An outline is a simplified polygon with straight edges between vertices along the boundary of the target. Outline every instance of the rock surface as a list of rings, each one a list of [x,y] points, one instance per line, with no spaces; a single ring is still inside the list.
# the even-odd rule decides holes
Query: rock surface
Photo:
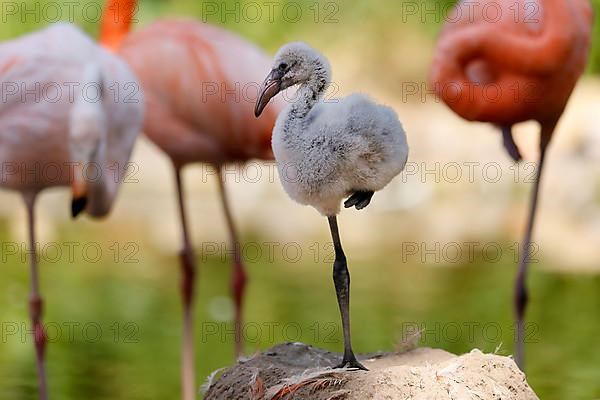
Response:
[[[340,355],[299,343],[281,344],[238,363],[224,372],[212,382],[207,382],[205,400],[275,400],[279,399],[342,400],[392,399],[412,400],[445,399],[468,400],[533,400],[538,398],[528,384],[524,375],[518,368],[511,358],[492,354],[484,354],[478,350],[459,356],[437,349],[419,348],[400,354],[395,353],[366,355],[358,358],[370,371],[353,371],[330,368],[340,361]]]

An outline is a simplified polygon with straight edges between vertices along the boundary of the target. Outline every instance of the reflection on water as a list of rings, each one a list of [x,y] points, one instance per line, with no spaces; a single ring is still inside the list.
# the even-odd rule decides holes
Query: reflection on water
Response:
[[[45,320],[49,327],[48,365],[51,394],[58,399],[154,399],[177,398],[179,394],[179,338],[180,327],[177,259],[172,255],[156,253],[142,242],[135,263],[116,262],[106,254],[96,262],[42,262],[42,287],[47,299]],[[422,330],[422,344],[461,353],[476,347],[488,352],[512,353],[513,339],[511,290],[514,266],[509,259],[494,264],[478,258],[470,265],[443,268],[414,262],[401,263],[400,248],[382,251],[386,258],[363,257],[350,247],[347,251],[352,275],[352,316],[354,345],[359,352],[393,349],[404,331]],[[541,271],[534,268],[531,278],[532,304],[529,314],[527,362],[530,383],[542,399],[587,399],[600,397],[600,351],[596,345],[600,324],[600,276],[578,276]],[[279,257],[249,264],[250,276],[244,330],[248,355],[282,341],[302,341],[339,351],[343,344],[327,254],[316,261],[307,256],[294,263]],[[33,400],[37,396],[31,335],[26,331],[28,278],[27,267],[18,255],[3,262],[0,289],[2,336],[0,343],[0,399]],[[218,258],[201,263],[199,297],[196,315],[199,384],[211,371],[233,362],[233,334],[228,293],[229,263]],[[110,238],[98,237],[92,239],[108,249]]]

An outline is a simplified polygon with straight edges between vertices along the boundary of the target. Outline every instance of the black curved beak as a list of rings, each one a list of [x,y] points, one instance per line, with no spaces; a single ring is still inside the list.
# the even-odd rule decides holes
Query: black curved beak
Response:
[[[257,118],[261,115],[263,111],[271,99],[281,91],[281,80],[283,76],[283,72],[278,69],[273,69],[269,74],[261,86],[256,104],[254,113]]]

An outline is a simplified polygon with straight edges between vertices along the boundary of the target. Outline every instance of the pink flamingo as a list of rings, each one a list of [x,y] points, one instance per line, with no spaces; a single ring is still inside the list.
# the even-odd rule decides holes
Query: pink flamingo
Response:
[[[174,167],[183,243],[181,252],[183,320],[182,355],[182,394],[184,399],[192,399],[195,395],[195,379],[193,333],[193,305],[196,269],[190,237],[187,226],[181,171],[186,164],[198,162],[207,163],[215,167],[219,173],[219,190],[233,251],[233,269],[231,284],[235,310],[235,351],[238,356],[242,353],[242,306],[247,277],[240,253],[239,241],[229,206],[221,168],[225,163],[242,162],[255,158],[269,160],[273,158],[270,141],[279,106],[271,108],[265,118],[260,120],[253,119],[253,109],[263,72],[271,61],[257,47],[222,29],[190,20],[166,20],[158,21],[141,30],[128,34],[132,18],[107,18],[103,20],[100,40],[116,49],[127,61],[140,79],[146,98],[147,113],[144,123],[144,133],[169,156]],[[109,10],[134,10],[136,5],[136,0],[110,0]]]
[[[42,320],[43,303],[40,291],[38,265],[35,254],[35,228],[34,207],[37,196],[44,188],[72,185],[73,199],[71,209],[74,217],[84,211],[94,217],[106,216],[114,200],[142,121],[143,101],[136,79],[124,62],[101,48],[74,26],[62,23],[0,45],[0,78],[3,83],[4,100],[0,106],[0,159],[7,173],[0,183],[3,187],[21,192],[27,209],[30,252],[31,293],[29,303],[34,335],[40,399],[47,400],[48,394],[45,361],[46,340]]]
[[[477,4],[480,11],[488,9],[486,13],[470,12],[468,3],[462,1],[456,5],[456,15],[463,15],[458,21],[446,23],[440,36],[435,55],[430,80],[436,91],[452,110],[467,120],[494,123],[502,129],[504,146],[510,156],[517,162],[522,157],[512,135],[512,125],[529,120],[537,120],[541,127],[539,164],[531,201],[515,286],[515,310],[517,322],[517,336],[516,359],[519,366],[523,368],[524,314],[528,299],[526,284],[530,247],[546,150],[572,91],[585,66],[589,50],[592,20],[592,11],[588,0],[539,0],[534,2],[523,0],[485,0]],[[500,12],[496,13],[488,11],[499,7]]]

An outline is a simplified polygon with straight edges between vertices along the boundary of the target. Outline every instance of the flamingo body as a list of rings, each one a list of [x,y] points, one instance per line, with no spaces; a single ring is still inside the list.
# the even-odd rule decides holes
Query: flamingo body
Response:
[[[507,1],[483,0],[477,9],[482,11],[489,4],[501,10],[497,18],[494,13],[469,13],[467,2],[460,2],[456,7],[461,10],[459,20],[446,23],[441,33],[435,54],[430,79],[431,83],[438,94],[451,109],[467,120],[493,123],[505,126],[528,120],[555,122],[562,112],[575,85],[585,66],[589,49],[592,20],[592,8],[587,0]]]
[[[70,122],[76,109],[74,105],[84,85],[82,81],[85,66],[91,63],[97,64],[102,72],[102,88],[104,94],[100,105],[103,110],[106,123],[106,160],[101,165],[101,180],[104,187],[90,194],[86,211],[95,216],[103,216],[109,211],[141,125],[143,110],[143,98],[135,77],[123,61],[98,46],[77,28],[69,24],[57,24],[51,27],[0,45],[0,79],[3,83],[5,100],[0,104],[0,161],[4,167],[4,176],[0,183],[4,187],[28,194],[34,194],[48,187],[71,185],[73,177],[73,159],[69,146],[70,138]],[[96,100],[97,91],[90,89],[86,97]],[[10,95],[16,86],[17,92]]]
[[[228,162],[246,161],[253,158],[272,159],[271,134],[278,110],[272,111],[263,122],[253,119],[253,109],[261,79],[262,72],[269,64],[268,58],[255,46],[220,28],[187,20],[162,20],[131,34],[121,44],[119,52],[132,67],[142,82],[149,112],[144,124],[144,133],[170,156],[178,166],[193,162],[203,162],[218,165]],[[177,60],[170,63],[164,60]]]
[[[244,292],[247,280],[233,218],[228,203],[221,166],[226,163],[243,162],[253,158],[272,160],[271,134],[281,104],[276,104],[264,120],[258,121],[253,118],[254,103],[257,98],[263,71],[270,63],[268,57],[254,45],[223,29],[189,20],[181,19],[161,20],[127,35],[132,20],[124,19],[104,18],[101,31],[101,40],[119,53],[129,64],[139,78],[144,89],[147,111],[144,123],[144,133],[169,156],[174,166],[183,242],[180,258],[182,275],[181,288],[183,312],[182,353],[182,399],[189,400],[196,398],[193,306],[195,295],[196,264],[188,229],[181,172],[182,167],[189,163],[200,162],[211,164],[219,171],[219,189],[232,248],[233,268],[231,287],[234,303],[235,353],[238,357],[243,352],[241,316]],[[136,5],[136,0],[110,0],[108,9],[130,9]]]
[[[27,209],[30,250],[34,252],[36,247],[34,208],[37,194],[45,188],[71,185],[73,189],[72,213],[75,217],[82,210],[95,217],[105,216],[111,208],[136,138],[140,130],[143,115],[143,100],[136,79],[124,62],[101,48],[73,25],[61,23],[14,40],[0,44],[0,78],[3,98],[0,107],[0,160],[3,175],[0,186],[21,192]],[[43,303],[40,290],[37,258],[34,254],[29,258],[31,286],[29,306],[36,356],[40,400],[48,400],[45,360],[46,337],[42,323]],[[125,93],[128,86],[132,92]]]

